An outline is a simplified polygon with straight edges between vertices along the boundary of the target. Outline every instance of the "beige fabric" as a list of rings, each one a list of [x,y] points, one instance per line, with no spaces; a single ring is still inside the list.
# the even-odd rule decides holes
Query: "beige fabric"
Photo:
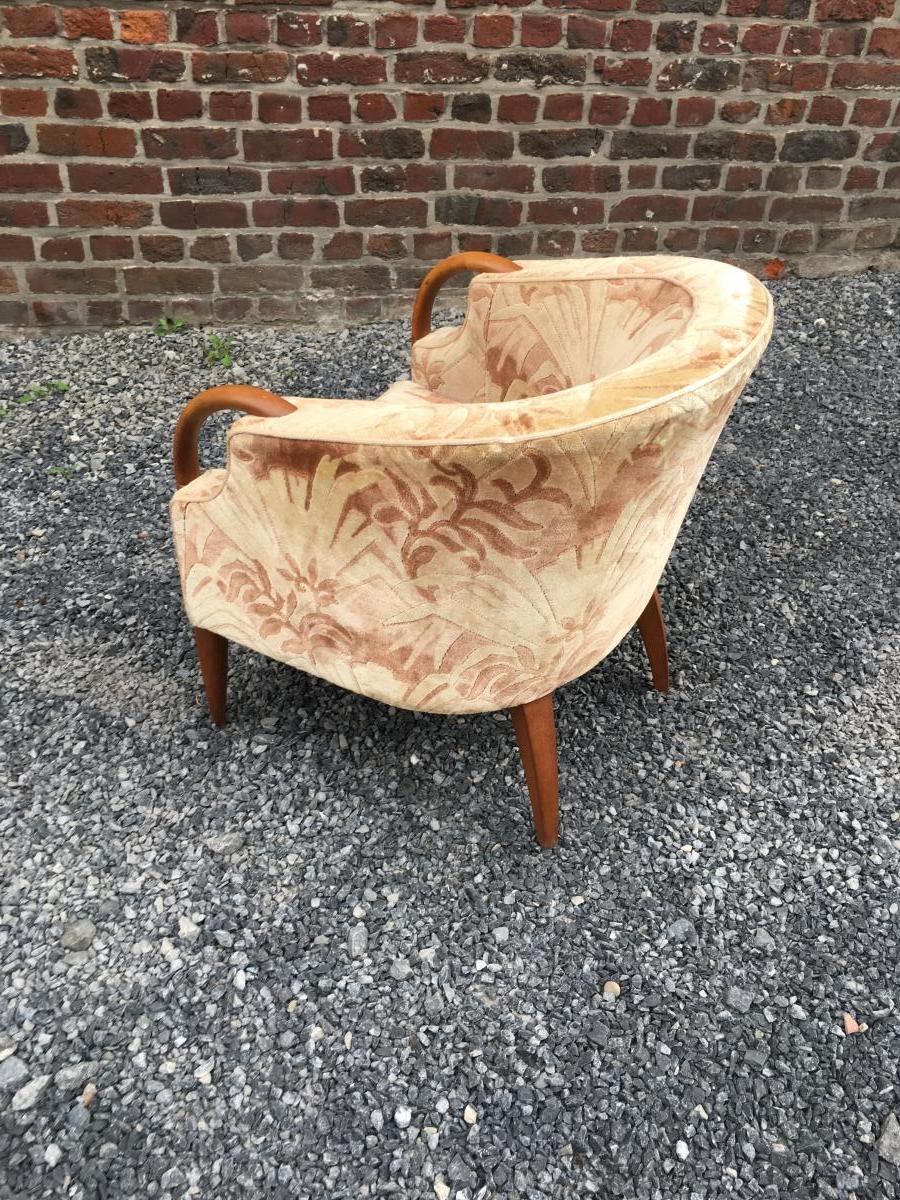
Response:
[[[242,418],[230,428],[228,472],[209,472],[173,497],[172,519],[187,611],[191,622],[353,690],[402,707],[439,712],[489,711],[533,700],[591,668],[631,629],[657,583],[702,471],[734,401],[770,339],[771,298],[761,284],[735,267],[697,260],[657,257],[529,263],[518,273],[474,278],[464,327],[436,331],[416,343],[412,384],[401,380],[376,402],[295,398],[296,412],[280,418]]]

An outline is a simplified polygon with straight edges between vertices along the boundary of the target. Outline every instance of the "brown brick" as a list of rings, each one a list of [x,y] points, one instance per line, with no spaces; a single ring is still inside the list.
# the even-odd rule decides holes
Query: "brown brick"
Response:
[[[263,234],[238,234],[236,238],[236,246],[240,259],[244,262],[256,260],[272,251],[272,236]],[[192,247],[192,257],[202,257],[209,261],[230,261],[230,248],[226,238],[210,237],[202,237],[195,240]]]
[[[4,163],[0,172],[0,192],[58,192],[62,188],[59,167],[54,164],[42,163]]]
[[[141,195],[158,194],[163,191],[162,171],[157,167],[139,164],[124,165],[105,163],[74,163],[68,166],[69,188],[76,192],[104,192],[114,195],[120,194]]]
[[[0,89],[0,112],[7,116],[40,116],[45,114],[47,110],[47,92],[40,90],[17,88]]]
[[[374,84],[386,81],[386,61],[383,56],[368,54],[355,54],[323,53],[315,55],[302,55],[297,57],[297,80],[303,87],[312,87],[327,84]],[[422,55],[424,59],[430,56]]]
[[[681,196],[660,195],[658,196],[629,196],[618,202],[610,211],[609,220],[613,222],[668,222],[686,219],[688,208],[688,200]]]
[[[1,201],[0,206],[0,227],[17,227],[21,228],[32,227],[46,228],[48,221],[47,205],[41,202],[33,201]]]
[[[395,66],[395,78],[398,83],[450,84],[478,82],[487,77],[491,60],[482,56],[469,56],[460,52],[425,52],[417,51],[412,53],[402,53],[397,56]],[[385,78],[384,74],[371,78],[348,80],[343,82],[378,82]],[[385,64],[379,59],[382,71]]]
[[[442,127],[434,130],[431,136],[430,154],[433,159],[482,159],[493,160],[510,158],[513,151],[513,138],[511,134],[502,131],[466,130]]]
[[[264,44],[269,42],[270,38],[269,17],[264,13],[239,11],[225,13],[225,38],[228,43],[241,43]]]
[[[101,8],[67,8],[62,8],[63,28],[64,36],[71,39],[78,39],[84,37],[98,40],[109,39],[113,37],[112,17],[110,12]]]
[[[212,91],[209,97],[209,115],[213,120],[234,121],[243,121],[250,120],[252,116],[252,96],[250,92]]]
[[[791,97],[786,97],[769,105],[766,112],[766,125],[787,125],[799,123],[803,118],[808,102],[805,98]]]
[[[540,103],[538,97],[532,94],[508,94],[499,96],[498,105],[498,119],[502,122],[531,124],[536,119]]]
[[[542,172],[542,183],[545,190],[551,193],[568,192],[615,192],[621,190],[620,167],[603,164],[590,165],[584,164],[575,165],[557,165],[544,168]]]
[[[715,113],[715,101],[709,97],[691,97],[678,98],[676,109],[676,125],[681,126],[694,127],[706,125],[711,121]]]
[[[279,227],[287,225],[317,227],[337,227],[340,223],[340,212],[334,201],[320,197],[309,199],[298,199],[291,197],[283,200],[258,200],[253,203],[252,210],[254,224],[260,227]]]
[[[665,52],[682,54],[690,52],[693,48],[697,25],[697,21],[670,21],[660,23],[656,32],[656,48]]]
[[[333,235],[323,248],[323,257],[327,260],[342,261],[354,259],[361,256],[363,248],[363,238],[361,233],[353,231],[339,231]]]
[[[878,27],[872,30],[867,52],[871,55],[878,55],[893,59],[900,59],[900,27]]]
[[[423,38],[426,43],[464,43],[466,34],[466,28],[464,22],[458,17],[448,14],[437,14],[425,18],[423,25]]]
[[[179,52],[157,49],[114,47],[88,47],[85,53],[88,77],[97,82],[174,82],[183,77],[185,70],[184,56]]]
[[[673,157],[682,157],[687,147],[687,136],[668,133],[647,133],[632,131],[617,131],[612,136],[612,144],[610,150],[610,159],[621,159]]]
[[[855,125],[861,125],[869,127],[881,127],[888,123],[892,103],[888,100],[859,98],[855,102],[850,120]]]
[[[597,153],[605,136],[602,130],[589,128],[577,129],[543,129],[537,130],[524,130],[519,135],[519,148],[522,153],[531,156],[542,158],[573,157],[587,157]]]
[[[441,165],[414,162],[412,163],[392,163],[364,168],[360,174],[362,192],[429,192],[443,189],[446,184],[446,168]],[[489,164],[485,169],[491,171]]]
[[[311,120],[326,121],[336,121],[348,124],[352,119],[349,96],[346,94],[325,94],[321,93],[308,97],[308,114]]]
[[[327,130],[300,129],[291,131],[271,130],[246,130],[243,134],[244,159],[249,162],[301,162],[331,159],[333,153],[332,134]]]
[[[153,210],[149,203],[141,201],[89,200],[66,200],[57,204],[57,218],[60,226],[69,227],[101,228],[110,226],[129,228],[139,228],[152,222]]]
[[[141,235],[138,240],[141,256],[150,262],[178,262],[184,257],[184,243],[181,238],[169,235]]]
[[[520,44],[524,47],[535,47],[548,48],[556,45],[561,41],[563,29],[561,19],[554,15],[539,13],[524,13],[521,20]]]
[[[427,222],[428,207],[425,201],[418,199],[361,199],[345,201],[345,221],[352,226],[424,227]]]
[[[71,51],[37,47],[2,47],[0,51],[0,78],[48,78],[69,79],[76,78],[78,74],[77,60]]]
[[[880,17],[892,17],[894,9],[894,0],[816,0],[815,19],[820,22],[835,21],[868,21]]]
[[[280,170],[273,170],[268,173],[268,181],[270,192],[274,195],[306,194],[311,195],[352,195],[356,188],[352,169],[346,166],[330,167],[295,168]]]
[[[356,114],[359,119],[367,123],[378,123],[396,119],[397,115],[392,102],[384,93],[363,93],[356,96]]]
[[[670,120],[672,101],[668,99],[649,97],[641,97],[636,101],[630,123],[635,126],[659,126],[668,124]]]
[[[89,239],[90,252],[93,259],[97,261],[113,261],[133,258],[134,252],[132,238],[122,235],[92,235]]]
[[[56,90],[54,98],[54,110],[57,116],[64,118],[96,118],[101,116],[102,108],[100,93],[91,89],[78,89],[61,87]]]
[[[757,24],[744,29],[741,35],[741,49],[748,53],[759,54],[773,54],[777,52],[783,32],[782,26],[774,25]]]
[[[153,113],[152,98],[150,94],[145,92],[112,92],[108,94],[107,105],[109,116],[114,118],[141,121],[151,118]]]
[[[57,6],[48,4],[31,4],[23,8],[9,7],[3,8],[2,13],[9,36],[15,38],[52,37],[58,32],[57,13]]]
[[[24,152],[28,148],[30,139],[23,124],[12,124],[0,125],[0,157]]]
[[[734,25],[728,25],[716,23],[711,23],[704,26],[701,32],[699,44],[699,50],[701,54],[730,54],[734,52],[737,43],[738,27]]]
[[[314,245],[314,239],[311,235],[297,232],[287,232],[280,235],[277,243],[278,253],[281,258],[291,261],[309,260],[312,256]]]
[[[556,198],[530,201],[528,208],[528,220],[538,225],[563,225],[568,227],[586,224],[597,224],[603,222],[605,211],[605,202],[595,197],[567,199]]]
[[[403,49],[415,45],[418,31],[418,20],[415,15],[406,13],[381,14],[377,19],[375,26],[375,47],[386,49]]]
[[[220,200],[207,202],[183,200],[160,201],[160,223],[167,228],[187,230],[209,228],[245,228],[249,222],[245,203],[229,200]]]
[[[123,274],[126,292],[130,295],[187,295],[208,294],[213,291],[214,277],[212,270],[188,267],[151,267],[129,266],[124,269]]]
[[[810,124],[842,125],[846,114],[847,105],[845,101],[837,97],[820,95],[813,98],[808,117]]]
[[[296,124],[300,122],[302,113],[302,105],[300,97],[295,95],[279,93],[264,93],[258,96],[258,115],[260,120],[266,123],[285,124]]]
[[[199,46],[209,46],[218,44],[218,13],[214,10],[198,10],[186,8],[176,9],[176,41]]]
[[[308,13],[278,13],[276,27],[276,41],[281,44],[292,46],[314,46],[321,44],[323,32],[319,15]]]
[[[32,238],[24,235],[10,234],[0,234],[0,262],[14,262],[33,261],[35,256]]]
[[[482,48],[503,48],[511,45],[514,37],[514,22],[512,17],[507,14],[494,13],[490,14],[480,14],[475,17],[472,42],[475,47]]]
[[[581,49],[602,48],[606,46],[608,29],[607,22],[587,15],[570,15],[567,20],[566,33],[567,44],[570,48]]]
[[[614,21],[610,42],[611,49],[622,51],[643,51],[648,49],[651,43],[653,28],[650,22],[645,20],[622,19]]]
[[[282,51],[271,50],[258,52],[246,51],[234,51],[216,52],[196,51],[192,57],[192,74],[196,83],[269,83],[284,80],[287,76],[290,60],[288,55]]]
[[[513,164],[482,164],[457,166],[454,170],[454,186],[459,189],[469,189],[475,191],[507,191],[515,193],[526,193],[534,191],[535,168],[529,165],[512,163]]]
[[[169,168],[168,173],[170,188],[173,195],[231,195],[261,191],[261,172],[241,166],[194,166],[190,167]]]
[[[202,94],[184,89],[175,90],[160,89],[157,95],[157,114],[160,119],[171,121],[178,121],[202,116],[203,107]]]
[[[237,138],[234,130],[204,127],[186,127],[145,128],[141,133],[145,156],[149,159],[218,159],[232,156],[237,153]]]
[[[38,294],[99,294],[116,291],[116,275],[114,269],[105,267],[75,268],[34,266],[26,268],[26,278],[32,291]]]
[[[584,104],[584,96],[580,93],[562,93],[545,96],[542,116],[545,121],[581,122],[583,118]]]
[[[38,147],[41,153],[71,157],[80,156],[103,157],[131,157],[135,154],[136,142],[134,131],[127,128],[93,124],[84,126],[68,125],[37,125]]]

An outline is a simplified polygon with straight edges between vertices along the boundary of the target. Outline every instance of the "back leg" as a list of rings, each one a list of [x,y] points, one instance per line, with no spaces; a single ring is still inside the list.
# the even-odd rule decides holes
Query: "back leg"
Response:
[[[663,694],[669,690],[670,684],[666,634],[660,594],[656,589],[638,620],[638,627],[650,664],[654,687]]]
[[[199,627],[194,627],[193,631],[210,714],[214,723],[220,727],[225,724],[228,662],[228,640],[220,635]]]

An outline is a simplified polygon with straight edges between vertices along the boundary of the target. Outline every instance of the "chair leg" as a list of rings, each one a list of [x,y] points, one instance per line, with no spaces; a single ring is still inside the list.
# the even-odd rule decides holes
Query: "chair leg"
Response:
[[[228,662],[228,641],[223,636],[202,628],[194,627],[193,629],[210,715],[214,723],[220,727],[225,724]]]
[[[654,686],[660,693],[668,692],[670,684],[666,634],[660,594],[656,590],[639,618],[637,623],[650,664]]]
[[[542,847],[549,848],[556,844],[559,834],[558,768],[556,734],[554,718],[553,693],[547,696],[510,709],[530,796],[537,839]]]

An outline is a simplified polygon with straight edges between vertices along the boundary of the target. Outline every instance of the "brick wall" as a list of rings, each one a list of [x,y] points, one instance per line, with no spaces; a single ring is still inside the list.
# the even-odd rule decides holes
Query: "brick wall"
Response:
[[[144,322],[165,312],[221,322],[374,318],[403,309],[427,265],[458,249],[486,249],[513,256],[630,253],[659,250],[728,257],[771,274],[897,263],[900,231],[900,0],[551,0],[481,4],[466,0],[240,2],[81,7],[23,2],[3,9],[0,75],[0,323],[46,326]]]

